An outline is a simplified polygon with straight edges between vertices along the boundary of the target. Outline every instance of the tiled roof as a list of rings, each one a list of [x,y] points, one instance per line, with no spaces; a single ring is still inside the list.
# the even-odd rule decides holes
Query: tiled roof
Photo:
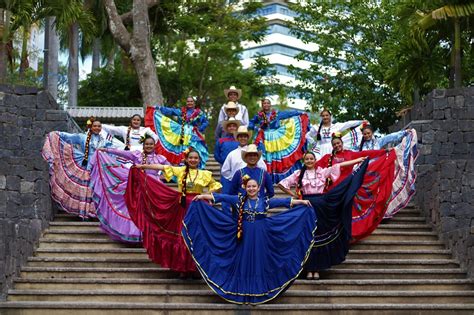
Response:
[[[71,117],[79,119],[86,119],[92,116],[98,118],[121,119],[127,119],[135,114],[144,115],[143,108],[141,107],[78,107],[74,108],[68,108],[67,111]]]

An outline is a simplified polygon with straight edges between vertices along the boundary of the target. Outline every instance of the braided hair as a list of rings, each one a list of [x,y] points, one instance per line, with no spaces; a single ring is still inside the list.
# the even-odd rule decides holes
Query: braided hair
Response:
[[[92,131],[91,129],[93,124],[95,120],[95,118],[91,116],[87,122],[86,121],[86,126],[88,129],[85,145],[84,157],[82,162],[82,166],[86,167],[88,163],[89,153],[90,148],[89,148],[92,135]]]
[[[323,122],[322,119],[319,125],[318,131],[316,136],[316,140],[318,141],[322,140],[321,134],[321,130],[323,125]],[[332,115],[330,111],[326,109],[324,109],[320,112],[320,116],[325,112],[329,113],[329,115]]]
[[[124,150],[129,151],[130,149],[130,134],[132,127],[132,122],[133,118],[138,116],[140,119],[141,121],[142,119],[142,118],[139,114],[135,114],[131,117],[130,121],[131,120],[127,130],[126,140],[125,138],[126,144]]]
[[[374,131],[374,130],[372,126],[368,124],[366,125],[362,125],[360,129],[361,129],[362,133],[365,129],[368,129],[372,131],[373,133]],[[365,137],[362,136],[362,138],[361,143],[359,147],[359,151],[362,151],[363,149],[364,143],[366,142]]]
[[[296,188],[296,194],[297,194],[299,199],[302,199],[302,191],[301,193],[302,185],[302,180],[307,169],[307,165],[303,165],[302,169],[300,170],[300,174],[299,174],[297,183]],[[316,158],[316,157],[315,153],[311,151],[307,151],[303,156],[303,160],[308,154],[314,155],[312,156]]]
[[[185,159],[184,164],[185,162],[185,168],[184,172],[183,177],[181,180],[181,188],[182,186],[181,192],[180,203],[182,207],[186,207],[186,200],[187,188],[186,181],[189,174],[189,170],[190,168],[188,162],[186,161],[188,157],[191,152],[195,152],[199,155],[200,154],[191,147],[189,147],[189,148],[185,150],[184,155]]]
[[[335,149],[333,149],[330,157],[329,158],[327,166],[328,168],[333,166],[333,161],[335,157],[336,153]],[[331,186],[333,182],[331,178],[329,177],[326,178],[325,186],[325,190],[326,190]],[[333,133],[332,136],[332,142],[334,139],[338,139],[342,141],[342,135],[339,133]]]
[[[237,241],[241,241],[243,234],[243,222],[244,206],[248,199],[249,198],[247,193],[241,194],[239,192],[239,206],[237,224]],[[242,187],[246,187],[248,182],[253,179],[249,177],[245,177],[243,178],[242,179]]]

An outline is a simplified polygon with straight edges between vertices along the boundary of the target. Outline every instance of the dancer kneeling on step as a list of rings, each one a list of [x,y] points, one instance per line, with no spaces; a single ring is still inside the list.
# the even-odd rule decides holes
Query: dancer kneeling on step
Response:
[[[182,221],[194,196],[202,193],[205,188],[211,192],[220,190],[222,185],[214,180],[210,171],[197,169],[201,159],[198,152],[191,149],[185,153],[185,166],[177,167],[159,164],[145,164],[137,165],[131,169],[126,194],[126,202],[131,218],[143,234],[143,244],[151,260],[165,268],[180,272],[182,277],[197,270],[180,234],[182,227]],[[162,170],[166,180],[170,180],[173,176],[177,176],[178,186],[178,192],[172,189],[154,177],[147,175],[142,169]]]
[[[322,194],[328,180],[336,181],[340,176],[342,167],[350,167],[365,160],[366,156],[347,161],[325,168],[316,166],[316,156],[314,152],[307,152],[304,156],[304,165],[302,169],[296,171],[291,175],[280,182],[278,186],[285,192],[294,197],[310,201],[318,219],[318,228],[315,234],[315,242],[306,266],[307,274],[307,279],[319,279],[319,270],[327,269],[344,261],[348,252],[351,235],[350,225],[352,204],[353,197],[361,185],[367,163],[356,172],[328,193]],[[296,187],[296,192],[291,191],[291,187]]]
[[[246,176],[242,182],[245,192],[239,195],[213,194],[198,195],[194,199],[183,222],[182,236],[202,276],[211,289],[227,301],[239,304],[260,304],[275,298],[288,287],[301,271],[311,249],[316,229],[316,216],[308,201],[289,198],[268,198],[260,194],[260,187],[256,180]],[[229,202],[237,206],[236,213],[218,209],[200,200],[208,200],[214,203]],[[279,207],[291,209],[268,217],[269,209]]]

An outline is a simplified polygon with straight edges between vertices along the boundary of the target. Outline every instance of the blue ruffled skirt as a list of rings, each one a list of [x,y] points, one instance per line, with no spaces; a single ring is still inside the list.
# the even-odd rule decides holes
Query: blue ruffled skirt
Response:
[[[259,214],[253,222],[243,219],[243,235],[241,240],[237,241],[236,235],[237,227],[237,219],[229,212],[217,209],[204,202],[200,201],[192,203],[183,222],[182,235],[199,270],[206,282],[213,291],[229,302],[240,304],[260,304],[273,299],[286,289],[299,274],[302,270],[312,246],[316,229],[316,218],[314,210],[310,207],[304,206],[299,206],[270,217]]]

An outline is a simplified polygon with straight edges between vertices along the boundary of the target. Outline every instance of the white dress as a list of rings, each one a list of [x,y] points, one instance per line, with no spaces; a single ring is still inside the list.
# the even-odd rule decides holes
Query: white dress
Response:
[[[137,129],[130,129],[130,150],[133,151],[137,150],[142,151],[144,146],[139,142],[141,137],[147,134],[151,136],[155,141],[158,141],[158,137],[150,128],[146,127],[140,127]],[[122,138],[124,143],[124,148],[127,141],[128,126],[117,126],[105,124],[102,124],[102,129],[106,132],[114,136],[118,136]]]
[[[355,149],[359,145],[361,140],[362,134],[359,128],[355,128],[360,125],[364,121],[360,120],[355,120],[342,123],[333,123],[330,127],[326,127],[322,126],[321,131],[320,129],[321,140],[317,141],[316,138],[319,128],[319,124],[312,126],[310,130],[306,135],[306,139],[309,144],[309,146],[316,155],[316,157],[318,160],[325,155],[332,153],[332,143],[331,145],[332,134],[336,132],[342,132],[348,129],[353,128],[350,132],[343,136],[342,140],[345,148],[350,150]]]

